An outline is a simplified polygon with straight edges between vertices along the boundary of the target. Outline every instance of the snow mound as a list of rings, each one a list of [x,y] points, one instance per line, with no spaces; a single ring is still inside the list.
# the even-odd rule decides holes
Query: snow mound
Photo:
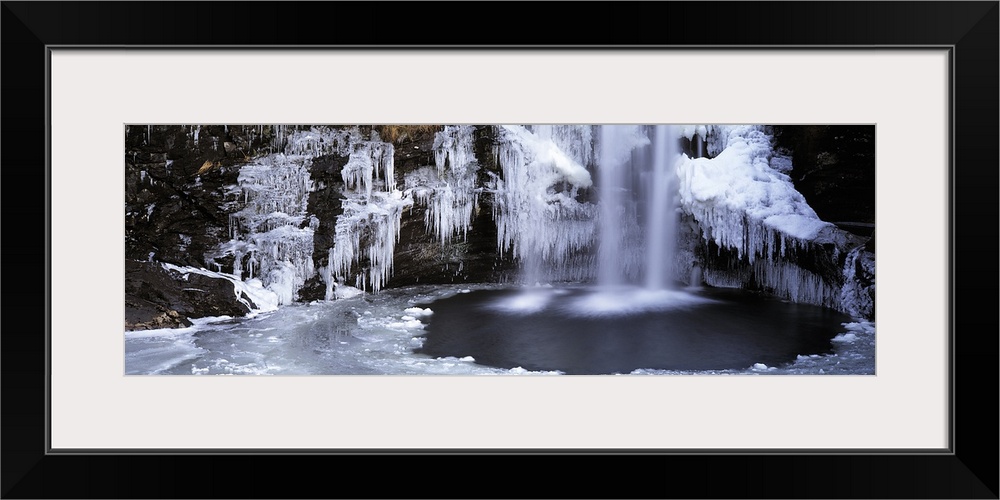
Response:
[[[771,138],[761,126],[738,126],[720,129],[726,136],[726,146],[716,157],[692,159],[684,156],[677,167],[677,173],[680,179],[680,203],[682,208],[693,216],[703,230],[704,238],[713,240],[719,247],[735,249],[741,259],[744,255],[752,263],[759,257],[770,258],[775,252],[783,256],[790,245],[801,246],[831,224],[820,220],[793,185],[789,176],[771,168],[769,161],[772,153]]]

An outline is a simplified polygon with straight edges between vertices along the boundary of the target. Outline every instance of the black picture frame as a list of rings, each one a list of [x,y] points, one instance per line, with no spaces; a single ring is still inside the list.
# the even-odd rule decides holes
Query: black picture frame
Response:
[[[998,144],[1000,6],[999,2],[742,2],[555,3],[547,8],[574,14],[555,21],[536,3],[362,3],[332,3],[333,16],[326,16],[315,2],[2,2],[3,223],[7,237],[1,255],[7,265],[2,340],[2,494],[4,498],[170,497],[293,498],[321,497],[485,497],[892,498],[998,498],[997,312]],[[947,453],[660,453],[478,452],[360,452],[347,455],[295,452],[51,453],[48,443],[48,254],[47,65],[49,47],[247,47],[412,46],[416,40],[423,46],[501,46],[650,47],[772,47],[795,48],[949,47],[952,77],[951,261],[952,439]],[[359,481],[365,471],[381,471],[385,481]],[[313,477],[307,470],[330,470],[328,477]]]

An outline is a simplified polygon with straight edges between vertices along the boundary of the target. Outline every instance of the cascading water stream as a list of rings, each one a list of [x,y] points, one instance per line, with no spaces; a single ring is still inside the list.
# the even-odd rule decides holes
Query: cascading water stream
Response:
[[[650,154],[641,143],[637,144],[635,127],[606,125],[601,127],[599,138],[600,153],[599,166],[600,215],[597,281],[599,287],[605,288],[642,283],[649,291],[670,289],[677,235],[676,209],[678,184],[675,168],[678,136],[672,126],[660,125],[653,129]],[[635,239],[626,233],[626,228],[637,225],[645,221],[644,237]],[[629,264],[637,258],[640,271],[646,276],[641,280]],[[647,186],[643,192],[632,191]]]
[[[624,188],[625,159],[621,157],[623,129],[618,126],[602,125],[600,132],[600,156],[599,171],[601,216],[598,265],[598,284],[603,287],[623,285],[623,275],[620,263],[622,262],[622,217],[625,212],[623,192]]]
[[[650,186],[649,201],[646,206],[646,225],[647,241],[645,250],[646,260],[646,276],[645,285],[647,289],[657,290],[671,288],[670,272],[674,261],[677,233],[677,221],[676,208],[678,187],[675,168],[677,136],[672,126],[658,124],[655,128],[651,169],[654,177]]]

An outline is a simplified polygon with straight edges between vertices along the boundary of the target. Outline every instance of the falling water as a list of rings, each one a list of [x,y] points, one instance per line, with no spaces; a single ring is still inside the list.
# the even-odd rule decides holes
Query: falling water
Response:
[[[677,134],[672,126],[662,125],[653,128],[652,154],[643,149],[650,146],[636,144],[635,127],[615,126],[601,126],[600,138],[599,180],[601,216],[598,256],[598,284],[603,287],[642,282],[647,289],[662,290],[670,288],[672,268],[676,243],[676,194],[678,187],[674,166],[677,158]],[[637,239],[626,234],[630,216],[645,224],[645,237]],[[634,254],[645,277],[640,280],[634,279],[637,269],[628,267]],[[647,186],[641,193],[632,191],[643,186]],[[643,203],[638,203],[640,198],[645,198]]]
[[[649,202],[646,207],[646,228],[647,240],[645,252],[646,260],[646,288],[657,290],[670,288],[670,272],[674,259],[676,240],[677,217],[675,208],[677,200],[677,179],[674,167],[676,162],[675,148],[677,137],[672,126],[658,125],[655,129],[653,147],[653,160],[650,168],[653,174],[653,179],[650,185]]]
[[[599,170],[601,217],[598,259],[598,283],[602,286],[613,286],[623,284],[622,255],[622,241],[623,237],[621,220],[625,210],[623,193],[627,158],[623,158],[622,149],[624,131],[622,126],[602,125],[600,129],[600,159]]]

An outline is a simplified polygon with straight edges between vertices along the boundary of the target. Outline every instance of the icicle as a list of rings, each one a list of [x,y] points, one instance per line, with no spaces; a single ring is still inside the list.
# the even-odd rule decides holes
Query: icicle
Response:
[[[332,274],[339,278],[350,276],[353,266],[367,260],[368,268],[359,270],[354,281],[359,289],[367,290],[368,285],[376,294],[385,284],[391,275],[395,245],[398,241],[401,218],[404,209],[412,204],[412,199],[400,197],[397,191],[393,193],[375,192],[370,199],[365,199],[356,194],[343,201],[344,212],[338,217],[335,227],[335,243],[330,253],[329,262]]]
[[[736,126],[713,126],[696,132],[708,134],[708,152],[713,158],[685,159],[678,164],[678,175],[680,182],[680,205],[697,223],[705,240],[714,242],[719,248],[734,251],[739,262],[730,270],[706,269],[703,274],[706,283],[715,286],[745,286],[750,283],[795,302],[840,308],[840,289],[828,283],[820,276],[799,267],[786,259],[801,250],[811,250],[813,237],[832,225],[819,219],[801,194],[797,192],[788,176],[772,168],[769,161],[773,153],[769,129],[761,126],[740,125]]]
[[[493,186],[494,202],[494,216],[498,232],[498,251],[502,254],[509,249],[521,262],[526,272],[524,277],[530,284],[544,278],[538,274],[544,269],[550,279],[585,279],[592,276],[594,268],[592,258],[584,251],[594,244],[597,207],[590,203],[581,203],[571,196],[574,192],[556,191],[555,187],[564,183],[577,188],[589,187],[592,183],[589,173],[575,158],[583,159],[590,156],[590,150],[577,140],[579,147],[574,157],[569,156],[551,139],[542,139],[522,126],[503,126],[498,129],[498,143],[494,151],[495,161],[502,169],[502,178],[494,178]],[[553,137],[589,137],[590,126],[542,129]]]
[[[359,143],[353,143],[349,159],[341,171],[342,177],[347,187],[356,189],[357,193],[363,193],[366,199],[371,197],[373,190],[373,180],[381,175],[384,179],[385,191],[390,192],[395,191],[394,168],[393,164],[394,150],[393,144],[377,141],[364,141]]]
[[[277,294],[281,305],[295,300],[299,288],[314,274],[312,254],[315,225],[310,218],[308,227],[299,227],[305,222],[310,182],[307,165],[308,159],[302,158],[293,159],[280,154],[261,158],[241,168],[238,180],[245,206],[230,216],[230,241],[222,244],[210,257],[214,259],[227,255],[235,255],[234,274],[242,273],[242,256],[247,256],[248,279],[257,278],[269,289]]]
[[[478,191],[476,187],[476,174],[479,168],[473,152],[473,140],[474,126],[446,126],[443,131],[436,133],[433,149],[436,165],[434,169],[424,168],[408,173],[405,179],[405,189],[413,194],[415,201],[427,206],[424,223],[427,229],[435,234],[438,240],[444,245],[460,234],[464,240],[470,228],[474,212],[478,206]]]

